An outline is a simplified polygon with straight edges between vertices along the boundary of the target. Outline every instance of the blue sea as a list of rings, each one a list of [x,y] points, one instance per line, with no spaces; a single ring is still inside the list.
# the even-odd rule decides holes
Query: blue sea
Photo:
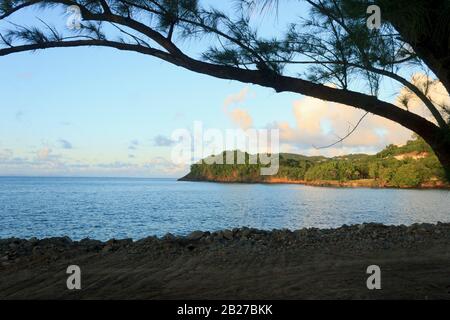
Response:
[[[327,228],[366,222],[374,222],[398,225],[425,222],[450,222],[450,190],[353,189],[316,187],[287,184],[272,185],[254,184],[226,184],[203,182],[181,182],[171,179],[103,178],[5,177],[0,177],[0,238],[15,237],[25,238],[36,237],[68,236],[77,240],[87,237],[102,240],[114,238],[128,238],[139,239],[151,235],[162,236],[167,233],[183,236],[194,230],[215,230],[245,226],[268,230],[284,228],[293,230],[305,227]]]

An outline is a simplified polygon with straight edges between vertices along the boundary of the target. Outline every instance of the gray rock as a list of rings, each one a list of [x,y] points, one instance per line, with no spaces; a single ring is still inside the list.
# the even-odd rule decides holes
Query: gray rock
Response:
[[[223,238],[227,239],[228,240],[232,240],[233,238],[233,232],[230,230],[227,229],[222,231]]]
[[[186,238],[188,240],[199,240],[204,237],[208,235],[208,234],[202,231],[193,231],[195,232],[191,232]]]
[[[175,241],[176,239],[176,238],[173,234],[169,233],[165,234],[162,238],[162,240],[167,241]]]
[[[243,228],[241,232],[241,236],[245,238],[248,238],[250,236],[251,232],[252,231],[248,228]]]
[[[13,250],[18,248],[18,244],[16,243],[10,243],[9,246],[10,249],[14,249]]]
[[[306,229],[302,229],[294,231],[294,234],[297,239],[303,238],[307,236],[308,234],[308,230]]]
[[[125,239],[117,240],[117,245],[121,247],[127,247],[133,243],[133,240],[131,238],[127,238]]]
[[[62,238],[61,239],[61,240],[64,244],[71,245],[73,242],[71,238],[67,236],[66,236]]]
[[[101,251],[103,252],[101,253],[108,253],[113,251],[113,246],[112,244],[108,244],[104,246]]]
[[[113,239],[109,240],[108,240],[105,245],[102,249],[102,252],[109,252],[118,250],[121,248],[126,247],[131,244],[133,243],[132,239],[124,239],[120,240]]]
[[[206,244],[210,244],[213,243],[213,237],[209,235],[207,236],[203,238],[202,237],[202,242],[203,240]]]

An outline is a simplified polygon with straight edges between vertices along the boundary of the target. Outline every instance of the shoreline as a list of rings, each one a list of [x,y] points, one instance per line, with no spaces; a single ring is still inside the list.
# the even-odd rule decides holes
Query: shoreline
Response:
[[[0,299],[242,299],[450,299],[448,291],[450,268],[450,223],[424,224],[389,226],[373,223],[367,223],[330,229],[273,230],[269,231],[246,228],[239,228],[214,232],[195,231],[186,236],[174,236],[169,234],[160,238],[153,236],[135,241],[129,239],[101,241],[89,239],[74,241],[66,237],[24,240],[16,238],[0,239]],[[383,273],[383,290],[370,291],[365,287],[367,265],[379,265]],[[67,265],[80,265],[83,276],[83,290],[71,291],[65,287]]]
[[[208,182],[230,184],[293,184],[317,187],[342,188],[359,188],[382,189],[394,189],[417,190],[450,190],[450,184],[446,184],[440,181],[425,183],[419,186],[412,187],[406,186],[401,187],[377,184],[375,180],[370,179],[346,181],[328,180],[311,181],[303,180],[291,180],[283,178],[273,178],[273,179],[257,181],[253,180],[238,180],[216,179],[191,178],[186,176],[178,179],[176,181],[198,182]]]

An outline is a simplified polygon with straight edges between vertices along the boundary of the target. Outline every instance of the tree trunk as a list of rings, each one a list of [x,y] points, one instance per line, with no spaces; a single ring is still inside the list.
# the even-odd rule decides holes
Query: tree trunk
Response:
[[[436,155],[439,161],[444,168],[447,180],[450,182],[450,130],[440,132],[438,136],[424,136],[418,133],[431,147]]]
[[[408,42],[414,50],[417,55],[438,78],[450,94],[450,20],[447,18],[450,13],[450,7],[447,0],[415,0],[415,5],[410,4],[406,1],[378,0],[377,2],[383,10],[383,18],[390,22],[401,35],[404,41]],[[414,15],[413,19],[404,19],[405,14]]]
[[[437,149],[434,150],[440,162],[444,168],[447,181],[450,181],[450,144],[446,146],[448,147],[441,149],[443,150]]]

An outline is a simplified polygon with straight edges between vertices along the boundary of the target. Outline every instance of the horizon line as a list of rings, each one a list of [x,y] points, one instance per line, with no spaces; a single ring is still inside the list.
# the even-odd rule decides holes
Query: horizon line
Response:
[[[132,176],[85,176],[67,175],[69,176],[61,175],[4,175],[0,174],[0,178],[99,178],[120,179],[164,179],[168,180],[179,179],[176,177],[154,177]]]

